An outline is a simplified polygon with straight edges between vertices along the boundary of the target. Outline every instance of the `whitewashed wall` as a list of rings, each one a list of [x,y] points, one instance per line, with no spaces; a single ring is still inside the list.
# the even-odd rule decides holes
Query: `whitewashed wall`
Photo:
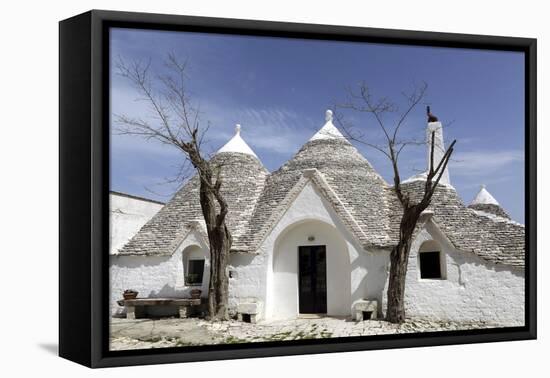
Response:
[[[299,245],[327,245],[327,310],[330,315],[350,315],[352,301],[361,298],[381,298],[386,276],[387,253],[376,251],[372,253],[364,251],[340,220],[330,205],[310,181],[297,196],[288,209],[261,245],[260,252],[265,270],[258,270],[257,275],[259,300],[265,303],[265,316],[271,318],[287,318],[296,316],[298,302],[297,251]],[[309,242],[308,236],[315,236],[315,241]]]
[[[110,201],[110,254],[116,254],[120,248],[124,246],[139,230],[142,226],[156,214],[163,206],[159,203],[127,196],[116,193],[110,193],[109,197]]]
[[[229,283],[229,310],[231,314],[235,313],[239,303],[257,303],[261,306],[262,310],[265,303],[264,299],[266,276],[266,260],[264,255],[242,254],[231,254],[229,270],[230,274]],[[260,317],[264,316],[260,313]]]
[[[263,242],[257,254],[233,254],[230,261],[229,298],[230,311],[234,313],[239,302],[259,302],[262,310],[260,318],[295,318],[298,314],[298,245],[327,245],[327,309],[329,315],[347,316],[351,314],[351,304],[358,299],[377,299],[380,304],[380,317],[384,313],[388,278],[389,251],[364,251],[340,220],[330,205],[320,194],[310,181],[296,197],[288,209]],[[469,252],[457,251],[432,223],[428,223],[415,239],[412,246],[406,284],[406,315],[437,319],[491,321],[513,325],[522,324],[524,313],[524,270],[489,263]],[[143,297],[180,297],[188,295],[189,288],[184,284],[184,261],[187,252],[200,250],[207,257],[208,249],[200,233],[191,232],[172,256],[111,256],[111,308],[113,313],[120,313],[121,309],[116,303],[126,288],[137,289]],[[434,239],[441,247],[445,279],[437,280],[420,279],[418,252],[423,243]],[[207,258],[202,288],[203,296],[207,296],[209,267]],[[308,241],[308,236],[315,236],[315,241]]]
[[[500,324],[522,325],[524,320],[524,302],[525,298],[524,281],[524,273],[522,269],[490,263],[469,252],[457,251],[442,234],[434,224],[429,222],[414,240],[410,254],[406,284],[406,311],[408,316],[418,316],[430,318],[445,319],[461,321],[466,320],[496,322]],[[438,280],[420,278],[418,258],[418,252],[423,243],[430,240],[434,240],[439,244],[444,255],[446,278]]]
[[[210,268],[208,249],[199,232],[193,231],[187,237],[172,256],[132,256],[110,255],[110,274],[111,296],[110,301],[112,314],[122,314],[122,308],[115,302],[122,298],[123,290],[132,289],[139,291],[139,297],[189,297],[189,291],[197,286],[189,287],[185,285],[184,276],[184,263],[187,253],[191,252],[195,258],[199,250],[205,255],[205,271],[203,277],[202,296],[207,297]]]

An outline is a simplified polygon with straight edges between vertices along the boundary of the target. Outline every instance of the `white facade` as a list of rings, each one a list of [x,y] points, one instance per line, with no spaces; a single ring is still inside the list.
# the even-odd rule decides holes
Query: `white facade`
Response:
[[[405,293],[406,297],[406,313],[410,316],[414,316],[461,321],[482,321],[503,323],[511,325],[523,325],[525,316],[524,275],[523,269],[494,264],[482,259],[470,252],[458,251],[452,245],[432,222],[428,222],[413,242],[409,259]],[[420,279],[419,259],[418,255],[424,245],[430,245],[429,250],[438,249],[441,253],[443,279]]]
[[[162,208],[163,204],[158,202],[127,195],[115,192],[111,192],[109,196],[110,202],[110,254],[116,254],[120,248],[124,246],[139,230],[145,223],[149,220]]]
[[[275,225],[262,244],[258,254],[234,254],[231,259],[230,272],[230,308],[235,309],[239,303],[258,303],[261,309],[260,318],[275,319],[290,319],[298,316],[298,246],[325,245],[327,253],[327,316],[351,316],[352,303],[360,299],[378,300],[382,317],[384,312],[389,266],[389,250],[367,251],[360,246],[313,182],[308,181],[282,217]],[[406,286],[406,310],[408,315],[438,319],[498,322],[514,325],[522,324],[524,313],[524,273],[522,269],[492,264],[470,253],[456,250],[430,220],[416,237],[411,249]],[[195,230],[190,232],[173,256],[111,256],[112,313],[121,311],[115,303],[125,289],[132,288],[149,297],[185,297],[193,287],[185,285],[185,264],[188,256],[203,256],[206,260],[202,291],[206,297],[208,282],[208,249],[203,234]],[[430,250],[436,248],[441,251],[443,279],[420,279],[418,253],[426,243],[431,243]]]

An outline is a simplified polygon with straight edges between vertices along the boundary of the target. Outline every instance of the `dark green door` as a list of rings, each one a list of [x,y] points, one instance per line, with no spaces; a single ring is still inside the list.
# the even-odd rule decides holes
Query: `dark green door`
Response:
[[[319,313],[323,314],[327,313],[326,276],[326,246],[323,245],[319,246],[299,246],[299,312],[304,314],[313,313]]]

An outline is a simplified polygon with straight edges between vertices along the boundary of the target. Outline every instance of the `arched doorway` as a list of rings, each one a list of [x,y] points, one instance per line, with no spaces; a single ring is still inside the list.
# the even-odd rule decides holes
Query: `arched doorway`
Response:
[[[349,316],[351,311],[351,266],[347,243],[335,227],[324,222],[316,220],[306,220],[294,224],[286,228],[277,239],[274,246],[272,263],[271,306],[271,318],[294,318],[301,314],[317,313],[332,316]]]

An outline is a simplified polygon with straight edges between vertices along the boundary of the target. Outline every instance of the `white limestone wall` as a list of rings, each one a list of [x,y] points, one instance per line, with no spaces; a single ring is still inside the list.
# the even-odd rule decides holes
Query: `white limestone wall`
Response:
[[[139,230],[142,226],[156,214],[164,205],[147,200],[143,200],[114,193],[110,193],[110,254],[116,254],[120,248],[124,246]]]
[[[497,322],[501,324],[514,325],[523,325],[525,312],[524,305],[525,298],[523,270],[491,263],[478,257],[472,253],[457,251],[441,233],[433,223],[429,222],[416,238],[413,243],[409,260],[406,284],[406,312],[408,316],[417,316],[441,319]],[[434,240],[439,244],[444,255],[446,278],[439,280],[420,279],[418,252],[424,242]]]
[[[236,268],[238,280],[233,281],[231,289],[235,294],[234,301],[242,295],[248,299],[253,298],[263,304],[263,316],[267,318],[295,318],[298,314],[298,294],[297,253],[299,245],[327,245],[327,310],[330,315],[351,315],[351,302],[359,298],[381,299],[387,272],[388,253],[381,251],[365,252],[341,221],[330,205],[321,195],[313,183],[309,182],[301,191],[261,245],[258,257],[240,257],[241,264]],[[315,236],[315,241],[308,241],[308,236]],[[247,265],[244,259],[250,259],[251,264]]]
[[[232,254],[230,261],[229,272],[230,276],[229,281],[229,297],[228,301],[230,314],[234,314],[239,303],[258,303],[263,308],[265,301],[266,269],[266,260],[264,255],[240,254]],[[263,317],[261,313],[259,317]]]
[[[202,297],[207,297],[210,267],[208,258],[209,254],[207,247],[199,233],[195,231],[190,233],[172,256],[134,256],[110,255],[110,296],[111,314],[122,314],[122,308],[115,302],[122,298],[123,290],[132,289],[139,291],[139,297],[190,297],[190,289],[197,288],[197,286],[186,287],[184,277],[184,263],[189,253],[196,257],[202,254],[205,258],[205,271],[203,276]]]

